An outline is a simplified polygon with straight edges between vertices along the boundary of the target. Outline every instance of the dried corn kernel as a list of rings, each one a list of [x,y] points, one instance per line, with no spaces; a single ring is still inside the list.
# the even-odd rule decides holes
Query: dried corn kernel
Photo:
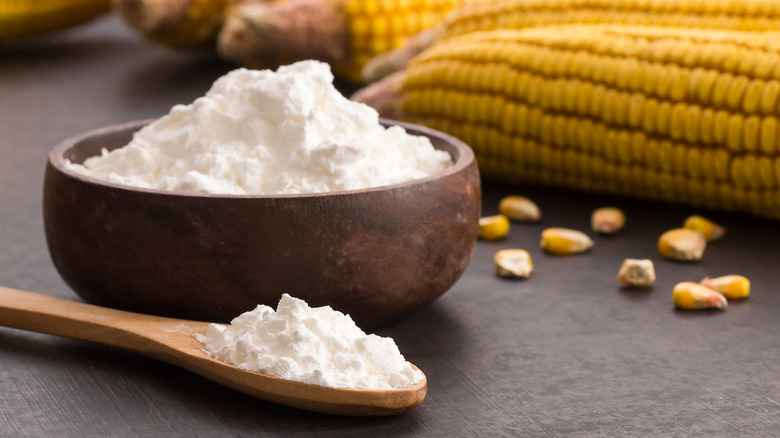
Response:
[[[526,250],[520,249],[505,249],[497,252],[494,257],[494,264],[498,275],[508,278],[529,278],[533,269],[533,264],[531,256]]]
[[[480,218],[478,222],[479,229],[478,233],[479,237],[485,240],[497,240],[503,238],[508,234],[510,225],[507,217],[500,214],[499,215],[484,217]]]
[[[681,282],[676,285],[673,290],[673,299],[674,305],[682,309],[701,309],[714,308],[718,309],[727,307],[727,299],[719,292],[703,286],[699,284],[691,282]]]
[[[709,242],[719,239],[726,233],[726,229],[699,215],[690,215],[685,221],[683,227],[692,230],[699,231],[705,238]]]
[[[624,227],[626,220],[624,212],[618,208],[612,207],[603,207],[595,210],[594,211],[591,216],[591,226],[594,232],[605,234],[614,234],[620,231]]]
[[[706,241],[701,233],[685,228],[676,228],[668,231],[662,234],[658,241],[658,249],[660,254],[666,258],[682,261],[697,261],[701,259],[706,248]]]
[[[739,275],[728,275],[714,278],[705,278],[699,283],[703,286],[717,291],[723,294],[728,299],[739,299],[746,298],[750,292],[750,282],[746,277]]]
[[[561,228],[546,228],[542,233],[540,245],[543,250],[553,254],[572,254],[585,252],[593,246],[594,242],[583,232],[571,229]]]
[[[618,280],[625,285],[633,287],[646,287],[651,285],[655,281],[656,277],[653,261],[646,259],[625,259],[620,267],[618,275]]]
[[[526,197],[520,196],[507,196],[502,199],[499,204],[499,211],[511,220],[527,222],[535,222],[541,220],[541,212],[536,203]]]

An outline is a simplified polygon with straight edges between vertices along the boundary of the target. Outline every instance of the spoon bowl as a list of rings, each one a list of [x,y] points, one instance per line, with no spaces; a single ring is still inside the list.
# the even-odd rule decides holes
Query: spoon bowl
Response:
[[[186,369],[218,383],[249,395],[271,402],[300,409],[331,414],[358,416],[386,416],[400,414],[412,410],[421,404],[427,392],[427,380],[425,376],[419,383],[395,389],[377,390],[326,387],[288,380],[242,369],[210,357],[202,351],[203,345],[192,335],[205,332],[209,323],[162,317],[116,310],[7,288],[0,287],[0,325],[110,345],[145,355]]]

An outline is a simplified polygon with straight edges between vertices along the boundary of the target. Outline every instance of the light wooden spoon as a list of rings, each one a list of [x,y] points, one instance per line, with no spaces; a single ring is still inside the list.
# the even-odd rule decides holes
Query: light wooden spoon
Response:
[[[372,390],[332,388],[292,381],[244,370],[212,358],[201,351],[203,345],[192,336],[196,333],[204,333],[209,323],[167,318],[122,311],[0,287],[0,325],[95,342],[117,347],[138,353],[182,367],[218,383],[250,395],[272,402],[301,409],[332,414],[363,416],[380,416],[400,414],[412,410],[422,403],[427,391],[427,379],[410,386],[388,390]]]

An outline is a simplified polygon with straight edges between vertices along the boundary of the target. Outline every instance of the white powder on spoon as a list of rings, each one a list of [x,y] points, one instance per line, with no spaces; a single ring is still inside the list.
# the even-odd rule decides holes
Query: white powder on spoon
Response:
[[[312,309],[305,301],[283,294],[276,311],[264,304],[235,318],[230,325],[210,324],[205,334],[196,334],[195,338],[205,345],[204,351],[212,357],[243,369],[254,371],[289,380],[329,387],[372,389],[380,390],[406,386],[419,382],[425,376],[406,361],[391,338],[368,335],[358,328],[350,317],[327,306]]]
[[[379,123],[377,111],[367,106],[347,99],[333,85],[333,76],[327,64],[315,61],[302,61],[273,71],[237,69],[218,79],[207,93],[190,104],[174,106],[169,114],[138,131],[127,146],[87,159],[82,165],[66,162],[66,167],[91,177],[129,186],[179,192],[245,195],[258,194],[295,194],[359,189],[388,185],[427,177],[441,172],[452,163],[448,153],[434,149],[427,137],[409,135],[400,127],[385,128]]]

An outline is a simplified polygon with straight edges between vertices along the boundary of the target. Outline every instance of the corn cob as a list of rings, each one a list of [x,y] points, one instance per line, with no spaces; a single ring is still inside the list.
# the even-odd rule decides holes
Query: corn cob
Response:
[[[125,19],[128,23],[147,39],[153,42],[174,47],[188,47],[211,46],[215,44],[218,32],[224,20],[224,16],[229,6],[238,0],[113,0],[114,7]]]
[[[46,33],[52,31],[68,28],[88,21],[110,10],[110,0],[31,0],[27,1],[11,0],[0,0],[0,41],[9,40]]]
[[[421,54],[408,69],[358,92],[353,98],[390,112],[390,116],[426,124],[461,138],[474,148],[484,177],[519,183],[533,183],[743,212],[780,219],[780,137],[777,126],[780,113],[780,34],[651,27],[570,25],[471,33],[443,40]]]
[[[249,67],[267,67],[274,64],[287,63],[304,59],[316,59],[330,63],[337,74],[358,83],[363,64],[373,56],[402,45],[408,37],[433,26],[455,5],[468,0],[288,0],[277,4],[251,3],[241,4],[232,9],[219,36],[218,50],[222,57]]]
[[[365,82],[371,83],[405,67],[412,57],[438,40],[470,32],[500,29],[520,29],[538,26],[568,24],[623,24],[704,28],[753,31],[780,30],[780,3],[776,0],[706,0],[702,1],[686,0],[617,0],[613,1],[595,0],[494,0],[479,2],[468,2],[456,8],[437,26],[416,36],[411,37],[408,44],[376,57],[365,66],[363,76]]]

